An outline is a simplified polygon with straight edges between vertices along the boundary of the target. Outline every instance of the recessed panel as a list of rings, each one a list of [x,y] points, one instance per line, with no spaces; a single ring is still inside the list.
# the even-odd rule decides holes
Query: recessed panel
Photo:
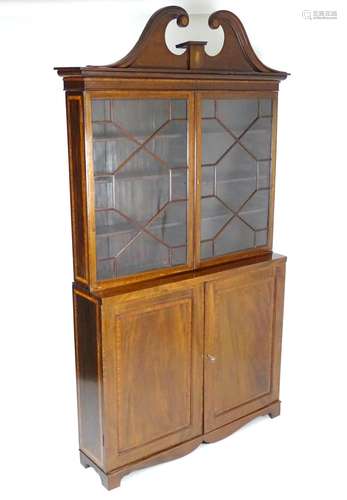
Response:
[[[278,349],[281,333],[280,321],[281,313],[281,306],[277,299],[283,295],[283,286],[278,269],[271,265],[251,265],[238,269],[224,277],[207,284],[205,290],[205,350],[208,355],[205,362],[205,411],[204,415],[205,425],[205,432],[221,427],[252,413],[278,399]]]
[[[217,340],[216,338],[215,352],[219,369],[216,373],[216,385],[218,389],[215,395],[215,412],[216,416],[270,392],[271,375],[272,319],[273,281],[267,280],[250,286],[231,288],[218,292],[216,318]]]
[[[191,377],[192,361],[191,300],[187,299],[148,309],[121,315],[116,319],[116,332],[118,343],[117,364],[119,400],[121,404],[118,409],[117,421],[119,440],[119,449],[121,453],[147,444],[189,427],[191,422]]]

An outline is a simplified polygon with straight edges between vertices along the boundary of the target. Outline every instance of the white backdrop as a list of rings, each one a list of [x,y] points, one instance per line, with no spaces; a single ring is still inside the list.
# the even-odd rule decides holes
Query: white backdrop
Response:
[[[342,0],[292,1],[286,4],[273,1],[176,1],[191,13],[204,14],[223,8],[234,11],[244,23],[254,49],[266,65],[293,73],[280,87],[277,178],[274,250],[288,255],[281,392],[282,416],[276,419],[260,418],[220,443],[200,446],[196,451],[182,459],[131,474],[123,479],[121,488],[107,494],[94,471],[79,466],[78,452],[71,295],[72,267],[64,95],[61,82],[52,67],[61,65],[110,64],[130,51],[151,13],[167,3],[159,1],[12,1],[0,1],[1,93],[0,124],[1,194],[0,198],[2,291],[1,310],[1,467],[0,496],[6,500],[31,498],[57,500],[66,497],[136,499],[212,498],[259,499],[325,498],[346,499],[346,380],[346,309],[346,125],[346,8]],[[304,20],[302,10],[338,10],[338,20]],[[170,25],[169,40],[183,41],[188,36]],[[205,39],[204,15],[195,17],[195,30]]]

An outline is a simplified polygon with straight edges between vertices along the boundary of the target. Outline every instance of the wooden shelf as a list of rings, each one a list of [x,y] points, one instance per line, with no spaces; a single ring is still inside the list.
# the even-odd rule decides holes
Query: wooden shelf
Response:
[[[111,183],[114,176],[115,181],[125,181],[130,180],[128,181],[141,180],[153,180],[163,178],[169,178],[169,171],[167,168],[167,171],[159,174],[158,173],[154,173],[142,175],[139,175],[135,173],[127,174],[107,172],[95,173],[94,177],[97,183],[99,179],[110,178]],[[170,168],[172,173],[172,177],[178,177],[184,175],[188,170],[188,166],[171,166]],[[163,169],[168,167],[163,167]]]
[[[111,226],[102,226],[96,229],[96,236],[101,238],[104,237],[112,237],[123,234],[134,232],[141,232],[141,227],[135,226],[137,225],[132,226],[129,224],[118,224]],[[185,222],[175,222],[173,223],[166,223],[164,227],[165,232],[174,228],[185,228],[186,224]],[[163,226],[160,224],[154,224],[147,228],[150,232],[161,228]],[[144,225],[147,223],[139,223]]]
[[[127,139],[137,145],[137,141],[139,142],[138,146],[147,141],[150,136],[143,136],[132,133],[134,139],[125,134],[119,134],[115,136],[101,136],[93,135],[93,141],[98,142],[113,142],[124,139]],[[159,133],[154,135],[148,142],[158,139],[162,139],[181,138],[186,136],[186,133],[183,137],[181,133]]]
[[[256,184],[257,179],[256,175],[251,177],[236,178],[222,179],[217,179],[217,185],[219,184],[244,182],[249,181],[254,181]],[[262,175],[264,176],[258,176],[258,181],[262,179],[262,180],[266,180],[270,176],[266,176]],[[202,184],[206,184],[210,181],[206,180],[202,180]],[[261,189],[269,189],[269,187],[265,187]]]
[[[229,212],[226,210],[224,213],[212,216],[202,217],[200,222],[217,221],[218,219],[225,218],[227,215],[230,219],[233,215],[232,211]],[[263,212],[268,209],[254,209],[252,210],[244,210],[240,212],[240,216],[253,214]]]
[[[96,229],[96,235],[98,238],[109,237],[115,237],[115,236],[133,232],[137,232],[141,231],[141,228],[136,226],[137,225],[132,226],[129,224],[124,223],[111,226],[102,226]],[[220,214],[204,217],[201,218],[201,222],[209,222],[218,221],[219,219],[227,217],[230,218],[233,216],[233,213],[226,210],[226,211]],[[173,223],[165,224],[164,229],[166,231],[171,230],[176,227],[185,227],[185,222],[175,222]],[[247,215],[264,212],[267,209],[255,209],[242,211],[242,215]],[[146,228],[150,231],[156,230],[162,228],[161,224],[153,224],[150,228]]]

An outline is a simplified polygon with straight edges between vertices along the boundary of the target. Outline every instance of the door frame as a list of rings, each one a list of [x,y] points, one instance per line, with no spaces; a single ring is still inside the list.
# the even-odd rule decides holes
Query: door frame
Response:
[[[276,156],[277,125],[278,91],[212,91],[199,91],[195,92],[195,116],[196,146],[195,185],[195,201],[194,199],[195,211],[194,246],[194,267],[197,269],[259,255],[265,255],[271,253],[273,241],[273,225],[275,186]],[[271,151],[271,179],[268,218],[268,241],[266,245],[227,254],[203,260],[200,257],[201,214],[201,195],[202,161],[202,101],[205,99],[220,99],[224,98],[237,99],[253,98],[258,98],[267,97],[272,99],[272,118]]]
[[[102,303],[102,348],[103,370],[103,415],[105,471],[109,471],[177,445],[203,434],[203,363],[204,323],[203,319],[204,293],[203,283],[192,284],[182,283],[179,285],[163,286],[122,294],[104,299]],[[189,384],[190,388],[190,421],[188,425],[148,442],[126,450],[121,450],[118,412],[121,406],[118,383],[121,384],[118,364],[121,332],[118,326],[118,319],[125,314],[135,314],[143,312],[159,311],[166,307],[173,306],[185,302],[190,302],[191,318],[188,327],[191,333],[190,376]]]
[[[91,291],[97,291],[166,276],[193,269],[193,260],[194,248],[193,244],[194,230],[194,196],[195,174],[195,118],[194,91],[171,91],[121,90],[101,91],[87,91],[83,92],[84,114],[85,156],[87,187],[87,219],[89,274],[89,282]],[[187,141],[188,151],[187,173],[188,177],[187,208],[187,263],[170,268],[159,268],[127,276],[104,280],[96,280],[96,235],[95,212],[95,197],[93,151],[92,110],[92,99],[99,99],[180,99],[187,99],[187,129],[188,137]]]
[[[281,261],[255,268],[247,268],[236,270],[227,277],[214,280],[207,283],[205,289],[205,310],[204,347],[205,351],[204,372],[204,434],[216,429],[255,412],[279,399],[280,368],[281,356],[282,328],[284,297],[285,262]],[[209,355],[215,356],[214,341],[218,334],[216,326],[215,293],[214,285],[226,281],[232,283],[231,288],[243,287],[246,283],[250,285],[270,280],[273,284],[273,294],[271,306],[272,315],[271,328],[271,355],[270,384],[269,391],[227,410],[220,414],[216,414],[214,396],[216,392],[215,384],[216,380],[215,372],[218,360],[210,361]]]

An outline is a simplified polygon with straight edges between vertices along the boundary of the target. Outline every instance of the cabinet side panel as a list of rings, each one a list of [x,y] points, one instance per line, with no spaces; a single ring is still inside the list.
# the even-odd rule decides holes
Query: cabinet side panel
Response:
[[[82,95],[67,95],[67,109],[68,140],[69,150],[71,212],[72,224],[74,267],[74,273],[75,279],[86,284],[88,280],[88,254],[87,233],[86,229],[87,223],[86,188],[83,121],[83,106]]]
[[[102,463],[102,445],[100,379],[101,371],[100,367],[99,322],[99,305],[95,302],[90,300],[75,290],[74,297],[75,335],[76,363],[78,403],[79,423],[79,431],[80,449],[84,451],[91,459],[99,465]]]
[[[283,315],[284,307],[285,281],[286,263],[280,263],[275,266],[275,290],[274,313],[274,328],[275,336],[274,334],[273,356],[272,389],[275,399],[279,399],[280,385],[281,356],[282,344]]]

